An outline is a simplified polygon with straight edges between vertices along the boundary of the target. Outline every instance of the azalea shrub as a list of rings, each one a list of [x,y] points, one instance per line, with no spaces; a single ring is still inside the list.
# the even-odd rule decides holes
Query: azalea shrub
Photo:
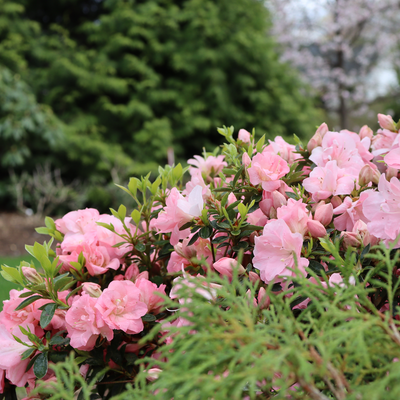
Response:
[[[17,269],[2,265],[2,277],[23,287],[12,291],[0,314],[0,390],[6,398],[15,398],[16,387],[26,387],[26,399],[167,399],[349,399],[397,399],[400,394],[400,321],[399,256],[400,240],[400,127],[390,116],[378,115],[381,128],[375,133],[365,125],[359,133],[347,131],[333,132],[323,123],[306,145],[295,136],[296,146],[278,137],[266,143],[264,137],[255,142],[255,133],[241,129],[236,137],[233,127],[217,129],[227,142],[216,150],[188,160],[188,167],[174,166],[159,167],[159,176],[152,182],[148,176],[131,179],[125,191],[133,198],[130,212],[124,204],[109,215],[90,209],[73,211],[55,221],[47,217],[38,232],[52,236],[50,241],[25,247],[42,269],[36,270],[33,263],[23,262]]]

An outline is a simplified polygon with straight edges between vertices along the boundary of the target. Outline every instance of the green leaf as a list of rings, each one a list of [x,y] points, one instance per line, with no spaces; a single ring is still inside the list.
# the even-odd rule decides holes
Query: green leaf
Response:
[[[295,193],[289,192],[285,192],[288,197],[293,199],[296,200],[298,199]]]
[[[321,276],[323,276],[322,275],[321,271],[325,271],[323,265],[318,262],[314,260],[309,260],[309,263],[308,268],[309,268],[318,275]]]
[[[152,322],[156,321],[156,319],[155,315],[151,314],[145,314],[145,315],[141,317],[143,321],[148,322]]]
[[[54,290],[57,291],[61,291],[64,286],[70,282],[75,280],[70,276],[69,272],[56,277],[53,281],[54,285]]]
[[[144,244],[139,242],[139,244],[138,242],[135,246],[135,249],[139,251],[140,252],[144,252],[146,250],[146,246]]]
[[[51,321],[57,308],[57,304],[55,303],[48,303],[50,304],[46,304],[41,314],[40,319],[40,325],[43,329],[47,327]]]
[[[197,233],[193,235],[188,244],[188,246],[190,246],[194,244],[197,240],[199,237],[199,232],[197,232]]]
[[[132,211],[131,216],[132,220],[135,222],[136,226],[138,226],[140,222],[141,218],[141,214],[139,210],[136,209]]]
[[[200,229],[199,234],[200,238],[205,239],[210,238],[213,233],[213,228],[210,226],[205,226]]]
[[[194,222],[192,221],[190,221],[186,223],[179,228],[179,232],[180,231],[190,228],[194,225]]]
[[[36,350],[36,348],[31,348],[27,350],[21,355],[21,360],[24,360],[30,357]]]
[[[1,265],[2,269],[1,274],[5,280],[15,283],[19,284],[23,284],[23,280],[20,273],[18,269],[5,265]]]
[[[261,154],[262,150],[265,140],[265,133],[259,140],[256,145],[256,149],[259,154],[260,152]]]
[[[52,345],[65,346],[69,344],[70,340],[68,337],[64,338],[61,336],[57,334],[50,339],[49,344]]]
[[[15,310],[16,311],[20,310],[24,308],[35,301],[39,299],[42,299],[43,297],[39,295],[35,295],[33,296],[28,298],[21,302]]]
[[[235,175],[235,176],[232,183],[232,187],[235,187],[238,180],[241,175],[243,170],[244,170],[245,166],[243,164],[239,169]]]
[[[118,214],[121,221],[125,221],[123,220],[125,219],[127,210],[125,205],[121,204],[118,209]]]
[[[48,253],[45,247],[37,242],[35,242],[33,246],[33,250],[34,256],[40,263],[44,270],[47,274],[48,276],[52,276],[52,264],[50,260],[49,261]]]
[[[242,218],[245,218],[247,214],[247,208],[243,203],[239,203],[238,206],[238,210]]]
[[[39,354],[34,363],[33,367],[33,371],[37,379],[41,379],[47,374],[48,368],[48,362],[47,353],[42,353],[40,354]]]
[[[136,197],[138,184],[139,183],[141,182],[136,178],[130,178],[130,180],[128,186],[129,191],[131,192],[134,197]]]

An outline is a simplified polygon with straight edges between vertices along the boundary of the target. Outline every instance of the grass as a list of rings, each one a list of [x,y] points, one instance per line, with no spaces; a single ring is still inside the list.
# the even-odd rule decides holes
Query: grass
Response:
[[[6,281],[0,274],[0,311],[3,307],[3,301],[9,299],[9,291],[12,289],[22,289],[22,286]],[[32,258],[31,256],[27,254],[28,255],[16,257],[6,257],[0,256],[0,265],[6,264],[11,267],[15,267],[19,265],[21,261],[26,261],[30,262]]]

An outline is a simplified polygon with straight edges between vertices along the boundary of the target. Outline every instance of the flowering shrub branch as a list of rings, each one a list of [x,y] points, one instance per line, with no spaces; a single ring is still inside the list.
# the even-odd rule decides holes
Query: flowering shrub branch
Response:
[[[73,211],[55,221],[47,217],[38,232],[52,236],[50,243],[27,246],[28,253],[41,264],[39,272],[32,263],[22,262],[18,268],[2,266],[3,277],[22,286],[22,290],[12,290],[0,314],[0,391],[11,394],[16,386],[27,388],[28,399],[56,398],[67,370],[73,371],[67,399],[80,389],[80,398],[114,398],[192,398],[189,393],[198,393],[194,398],[319,398],[360,398],[367,384],[374,384],[381,397],[398,373],[400,302],[399,258],[400,234],[399,128],[389,116],[378,115],[381,128],[375,135],[366,125],[357,133],[348,131],[332,132],[323,123],[306,146],[296,137],[297,145],[287,144],[280,136],[266,144],[264,135],[257,143],[254,134],[241,129],[236,140],[232,126],[218,129],[227,142],[214,152],[188,160],[189,167],[169,166],[159,169],[159,176],[152,182],[149,176],[131,179],[125,191],[131,195],[135,207],[130,214],[124,204],[107,216],[93,209]],[[58,243],[54,252],[51,246],[54,240]]]

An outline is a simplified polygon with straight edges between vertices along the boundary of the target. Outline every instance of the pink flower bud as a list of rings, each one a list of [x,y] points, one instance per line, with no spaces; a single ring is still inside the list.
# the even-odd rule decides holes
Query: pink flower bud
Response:
[[[331,203],[334,209],[338,207],[342,204],[342,201],[339,196],[333,196],[331,199]]]
[[[237,268],[238,272],[238,275],[241,275],[245,273],[245,270],[243,266],[239,264],[237,267],[237,262],[235,259],[228,257],[223,257],[217,261],[213,264],[213,266],[221,275],[226,276],[231,280],[232,278],[233,270]]]
[[[238,133],[238,139],[245,143],[250,143],[251,138],[251,134],[246,130],[244,129],[240,129]]]
[[[42,278],[36,270],[36,269],[29,267],[22,267],[22,272],[24,276],[28,281],[29,282],[36,285],[36,284],[40,284],[44,282],[43,278]]]
[[[360,170],[359,177],[359,182],[358,182],[361,187],[366,185],[372,182],[376,184],[378,184],[380,176],[381,175],[377,167],[373,168],[371,165],[367,164]]]
[[[228,196],[227,203],[229,205],[230,205],[236,202],[237,200],[236,196],[231,192]]]
[[[396,125],[391,116],[390,115],[378,114],[378,122],[382,129],[386,129],[393,132],[397,132]]]
[[[285,196],[278,191],[276,190],[275,189],[272,193],[272,203],[274,208],[277,209],[282,206],[287,205],[287,200]]]
[[[249,289],[246,293],[247,296],[250,301],[251,303],[252,301],[253,306],[255,307],[259,306],[257,304],[257,300],[253,297],[252,297],[250,289]]]
[[[357,248],[361,246],[362,240],[360,234],[353,232],[342,232],[340,237],[343,237],[343,245],[346,250],[349,246]]]
[[[313,237],[317,238],[326,236],[327,233],[325,227],[319,221],[315,220],[308,220],[307,223],[307,227],[312,237]]]
[[[326,226],[330,224],[332,220],[333,216],[333,207],[331,203],[325,204],[322,200],[317,206],[316,210],[315,211],[314,218],[315,220],[320,222],[322,225]]]
[[[260,279],[259,275],[252,271],[250,271],[249,274],[249,278],[250,282],[252,282],[254,284],[260,281]]]
[[[394,177],[398,178],[397,177],[399,172],[399,170],[391,167],[388,167],[385,173],[386,179],[388,181],[389,181]]]
[[[150,369],[144,372],[148,372],[147,373],[146,379],[151,382],[156,381],[154,380],[158,379],[159,375],[162,371],[161,369],[157,368],[150,368]]]
[[[371,139],[372,139],[373,135],[373,132],[371,128],[370,128],[366,125],[365,125],[360,129],[359,134],[359,136],[361,140],[367,137]]]
[[[139,274],[139,269],[137,265],[135,264],[131,264],[127,269],[125,273],[125,279],[132,280],[134,281]]]
[[[324,123],[319,126],[317,130],[313,136],[310,140],[307,146],[307,150],[311,153],[314,148],[321,146],[323,137],[328,131],[328,127],[326,123]]]
[[[260,309],[268,309],[270,304],[270,299],[268,295],[267,297],[266,291],[264,287],[261,287],[259,291],[257,299],[258,301],[258,305]]]
[[[247,167],[251,164],[251,160],[248,154],[245,152],[242,157],[242,163]]]
[[[83,292],[87,294],[91,297],[95,298],[99,298],[102,293],[102,291],[100,285],[90,282],[84,282],[81,287]]]

